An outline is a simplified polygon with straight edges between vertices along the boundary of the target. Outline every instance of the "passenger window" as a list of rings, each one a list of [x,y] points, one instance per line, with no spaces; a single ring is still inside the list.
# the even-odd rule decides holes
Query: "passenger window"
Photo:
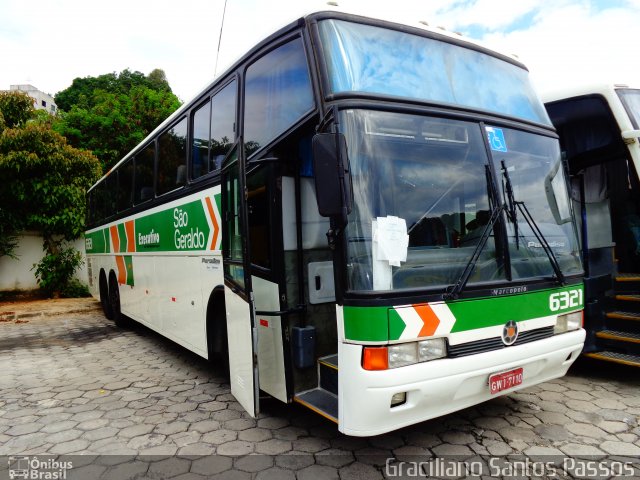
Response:
[[[186,181],[187,122],[185,117],[181,121],[165,132],[159,138],[159,150],[157,176],[157,193],[160,195],[167,193],[185,185]]]
[[[112,171],[106,178],[104,182],[105,186],[104,198],[105,200],[105,217],[108,218],[116,213],[117,184],[117,171]]]
[[[93,220],[98,223],[103,221],[106,217],[106,205],[107,199],[105,181],[102,181],[95,186],[94,193],[94,199],[95,211]]]
[[[126,210],[132,206],[133,173],[133,161],[131,158],[118,168],[118,179],[117,202],[117,208],[118,212]]]
[[[210,100],[193,113],[193,136],[191,150],[191,174],[194,179],[208,173],[209,143],[210,115]]]
[[[93,224],[96,219],[95,193],[95,188],[88,192],[86,196],[86,205],[85,218],[85,222],[88,226]]]
[[[234,143],[235,135],[236,101],[236,95],[237,91],[236,82],[234,81],[214,95],[212,100],[211,123],[211,147],[209,161],[209,171],[215,171],[220,169],[224,158],[230,151]]]
[[[155,150],[154,142],[144,148],[135,158],[135,178],[134,201],[135,204],[139,204],[154,198],[154,188],[153,184],[154,174]]]
[[[302,41],[299,37],[265,55],[247,68],[245,84],[244,136],[246,152],[248,156],[272,140],[314,107],[313,93]]]
[[[266,165],[253,172],[247,176],[247,206],[250,242],[251,248],[251,263],[260,267],[267,269],[271,269],[271,248],[270,235],[272,226],[271,215],[271,209],[269,181],[271,174],[272,165]]]

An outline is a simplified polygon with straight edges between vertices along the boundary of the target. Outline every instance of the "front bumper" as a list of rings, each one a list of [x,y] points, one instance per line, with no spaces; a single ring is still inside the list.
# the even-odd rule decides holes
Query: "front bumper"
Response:
[[[339,430],[347,435],[360,436],[377,435],[440,416],[528,387],[565,375],[568,369],[580,354],[585,340],[585,331],[581,329],[542,340],[475,355],[452,359],[443,359],[382,371],[367,371],[361,368],[362,345],[343,343],[339,344]],[[523,368],[523,384],[492,396],[489,391],[488,380],[490,375],[519,367]],[[406,391],[406,403],[391,408],[391,396]]]

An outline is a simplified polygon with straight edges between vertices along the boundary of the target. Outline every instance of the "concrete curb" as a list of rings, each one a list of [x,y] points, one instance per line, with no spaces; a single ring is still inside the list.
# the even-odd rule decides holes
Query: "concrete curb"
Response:
[[[30,319],[42,319],[51,316],[96,312],[100,311],[101,307],[100,303],[96,300],[92,299],[69,299],[62,303],[55,300],[31,302],[21,302],[0,306],[0,323],[21,323]]]

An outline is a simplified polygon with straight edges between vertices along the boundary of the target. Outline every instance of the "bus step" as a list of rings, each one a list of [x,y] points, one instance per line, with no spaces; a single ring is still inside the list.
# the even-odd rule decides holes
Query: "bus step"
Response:
[[[640,367],[640,356],[607,351],[602,351],[600,352],[594,352],[583,354],[587,357],[605,361],[609,361],[612,362],[631,366]]]
[[[318,368],[319,384],[320,388],[324,389],[338,396],[338,355],[335,354],[318,359]]]
[[[619,301],[636,302],[640,302],[640,295],[638,294],[615,294],[615,299]]]
[[[623,342],[636,343],[640,343],[640,333],[625,332],[621,331],[611,330],[603,330],[596,333],[596,337],[603,339],[609,340],[613,340]]]
[[[632,320],[636,321],[640,320],[640,313],[627,312],[621,311],[611,311],[613,312],[608,312],[604,315],[608,318],[615,319],[628,320]]]
[[[331,421],[337,424],[338,422],[338,396],[322,388],[317,388],[294,395],[293,400],[321,415]]]
[[[615,281],[618,282],[640,282],[640,274],[638,273],[618,273],[615,277]]]

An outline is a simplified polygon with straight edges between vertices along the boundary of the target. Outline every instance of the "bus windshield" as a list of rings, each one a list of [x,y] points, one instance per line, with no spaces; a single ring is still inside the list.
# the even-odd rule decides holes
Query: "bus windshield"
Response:
[[[504,183],[500,174],[503,161],[508,171],[516,201],[524,202],[555,255],[564,274],[581,273],[581,266],[566,185],[559,162],[560,154],[557,144],[552,138],[519,131],[486,127],[474,122],[368,110],[347,110],[342,112],[341,126],[346,137],[353,185],[354,203],[347,228],[349,288],[353,291],[445,288],[455,283],[471,257],[490,218],[492,208],[503,195]],[[509,272],[514,280],[553,275],[553,269],[541,245],[526,220],[521,216],[506,225],[511,270],[507,273],[500,250],[500,242],[493,233],[482,250],[469,279],[469,284],[506,281]],[[483,136],[499,131],[503,149],[494,144],[488,153]],[[383,244],[389,221],[402,224],[397,237]],[[392,261],[395,253],[401,261]]]
[[[530,83],[526,69],[485,53],[456,44],[385,28],[339,20],[325,20],[320,22],[319,27],[331,93],[355,92],[398,96],[443,104],[460,106],[507,115],[551,126],[548,115]]]
[[[626,109],[628,114],[631,119],[633,125],[636,129],[640,128],[640,90],[634,89],[621,89],[617,91],[619,96]]]

